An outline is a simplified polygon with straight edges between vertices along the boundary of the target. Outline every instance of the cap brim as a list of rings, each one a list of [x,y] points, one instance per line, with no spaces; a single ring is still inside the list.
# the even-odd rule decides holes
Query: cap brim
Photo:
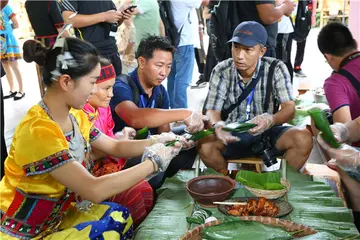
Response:
[[[257,45],[261,43],[258,42],[253,40],[240,37],[236,36],[234,37],[226,43],[234,43],[232,42],[238,43],[245,46],[250,47],[256,46]]]

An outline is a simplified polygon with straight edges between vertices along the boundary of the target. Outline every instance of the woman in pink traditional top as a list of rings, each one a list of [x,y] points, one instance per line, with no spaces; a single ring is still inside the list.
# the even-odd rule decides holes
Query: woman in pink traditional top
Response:
[[[122,138],[125,140],[134,137],[136,133],[134,129],[130,128],[126,128],[119,134],[114,135],[113,130],[114,124],[109,103],[113,95],[113,86],[115,83],[116,74],[113,65],[109,62],[101,62],[101,73],[99,78],[96,82],[97,86],[97,92],[92,95],[83,109],[88,116],[90,121],[105,134],[113,138],[121,139]],[[145,218],[152,209],[154,197],[152,188],[148,182],[143,180],[131,188],[109,199],[110,201],[118,203],[128,208],[133,218],[135,225],[139,225]],[[126,163],[126,159],[121,159],[108,156],[108,157],[96,160],[91,172],[96,177],[120,171]]]

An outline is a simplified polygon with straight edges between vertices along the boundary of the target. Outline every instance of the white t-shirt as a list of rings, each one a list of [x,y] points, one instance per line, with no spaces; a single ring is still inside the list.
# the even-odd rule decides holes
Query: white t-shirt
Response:
[[[191,11],[190,15],[192,31],[192,35],[194,40],[193,42],[194,48],[200,49],[201,47],[200,43],[199,28],[199,21],[197,13],[195,8],[194,7]]]
[[[286,16],[283,16],[279,22],[278,25],[278,33],[282,34],[286,34],[291,33],[294,31],[293,25],[292,25],[290,17]]]
[[[202,0],[171,0],[171,9],[174,17],[174,21],[175,25],[180,32],[181,26],[182,28],[179,46],[194,45],[193,33],[191,17],[191,10],[195,8],[199,8],[201,4]]]

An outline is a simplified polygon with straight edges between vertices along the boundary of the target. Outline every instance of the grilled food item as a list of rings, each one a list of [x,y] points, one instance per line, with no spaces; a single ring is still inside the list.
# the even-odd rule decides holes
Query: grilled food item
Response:
[[[234,205],[226,206],[226,211],[227,209],[228,214],[238,216],[247,216],[251,215],[260,216],[274,217],[279,213],[279,209],[275,204],[275,203],[262,197],[261,196],[258,200],[252,199],[247,201],[247,205]]]

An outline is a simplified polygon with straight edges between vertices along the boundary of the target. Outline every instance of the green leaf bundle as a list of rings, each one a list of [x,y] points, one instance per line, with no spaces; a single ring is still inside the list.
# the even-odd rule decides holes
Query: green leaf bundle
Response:
[[[237,174],[236,176],[236,180],[246,186],[253,188],[265,190],[281,190],[285,188],[281,183],[281,173],[279,172],[257,173],[249,171],[244,170],[240,170]]]

